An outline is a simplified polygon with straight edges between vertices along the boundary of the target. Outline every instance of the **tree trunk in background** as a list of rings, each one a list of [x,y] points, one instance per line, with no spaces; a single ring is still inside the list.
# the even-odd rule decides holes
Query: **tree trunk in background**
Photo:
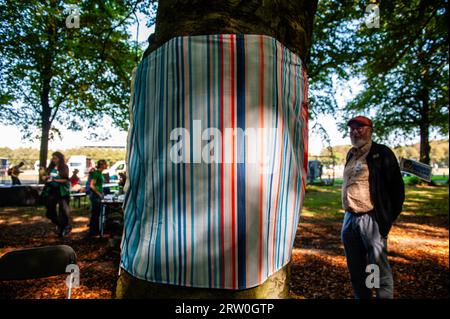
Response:
[[[422,93],[421,101],[422,105],[422,112],[420,122],[420,162],[425,164],[430,165],[430,154],[431,150],[429,138],[430,123],[429,112],[430,114],[429,105],[429,101],[428,90],[424,89]]]
[[[42,127],[41,132],[40,150],[39,159],[39,170],[41,166],[42,166],[46,167],[47,155],[48,151],[49,133],[49,128],[51,127],[47,126],[49,127]],[[43,180],[41,175],[39,173],[39,183],[44,183],[44,180]]]
[[[52,109],[50,103],[50,96],[52,76],[52,70],[53,66],[57,40],[57,29],[55,19],[54,17],[49,17],[46,21],[45,29],[47,34],[48,43],[45,48],[46,52],[44,59],[42,62],[42,68],[40,72],[41,88],[40,101],[41,99],[41,138],[40,145],[39,168],[42,166],[46,167],[49,139],[49,135],[52,123]],[[51,1],[50,4],[53,10],[57,7],[56,1]],[[39,183],[44,183],[40,174],[39,175]]]
[[[50,81],[44,81],[43,87],[44,85],[43,91],[41,95],[41,103],[42,107],[41,118],[41,132],[40,145],[39,164],[39,168],[42,166],[46,167],[47,156],[48,152],[49,134],[51,126],[50,118],[51,116],[51,109],[49,105],[49,97],[50,87],[49,85]],[[39,175],[39,183],[44,183],[40,174]]]
[[[155,33],[149,37],[149,46],[143,56],[147,56],[153,51],[172,38],[177,36],[219,34],[255,34],[272,36],[300,57],[303,62],[307,62],[311,41],[313,19],[317,5],[317,0],[207,0],[160,0],[158,6]],[[261,285],[254,288],[241,290],[202,289],[158,284],[137,279],[122,270],[117,285],[116,298],[263,298],[289,298],[290,265],[289,264],[271,276]]]
[[[429,138],[429,124],[422,124],[420,128],[420,162],[421,162],[425,164],[430,165],[430,154],[431,148]]]

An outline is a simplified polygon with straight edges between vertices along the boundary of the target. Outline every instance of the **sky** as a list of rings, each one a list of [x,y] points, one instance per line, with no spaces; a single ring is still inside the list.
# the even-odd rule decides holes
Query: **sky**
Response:
[[[60,127],[62,134],[62,139],[58,138],[49,142],[49,148],[53,150],[60,149],[60,150],[85,146],[126,146],[126,141],[127,133],[111,126],[110,120],[106,119],[102,126],[108,129],[109,139],[105,141],[91,141],[84,131],[73,132]],[[0,139],[0,147],[8,147],[13,149],[20,147],[28,147],[39,148],[39,141],[32,141],[22,140],[22,135],[18,127],[12,126],[8,126],[0,124],[0,133],[2,137],[8,136]],[[330,115],[320,115],[317,119],[325,129],[330,137],[332,146],[345,144],[349,144],[349,139],[343,137],[344,134],[338,130],[336,121],[340,120]],[[337,94],[336,99],[339,107],[341,107],[361,90],[361,86],[356,79],[345,85],[341,84],[337,84],[336,89]],[[154,27],[148,28],[145,24],[145,18],[142,14],[138,14],[139,24],[138,42],[146,47],[148,36],[154,31]],[[309,143],[309,153],[313,155],[319,154],[322,148],[328,146],[324,144],[319,136],[310,130]],[[132,35],[132,39],[136,40],[137,24],[133,24],[129,29]],[[316,123],[312,120],[309,124],[310,129]],[[36,132],[35,136],[40,134]]]

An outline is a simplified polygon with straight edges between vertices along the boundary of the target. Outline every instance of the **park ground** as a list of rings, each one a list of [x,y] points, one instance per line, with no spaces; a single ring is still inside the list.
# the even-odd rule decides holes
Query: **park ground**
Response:
[[[396,298],[449,298],[449,191],[448,186],[407,186],[404,210],[392,229],[388,241],[390,260],[394,276]],[[340,202],[340,186],[308,186],[297,232],[292,260],[291,294],[293,298],[352,298],[352,292],[348,277],[343,249],[340,239],[340,231],[343,214]],[[80,270],[80,287],[73,290],[72,298],[113,298],[117,276],[119,257],[118,245],[111,245],[112,239],[108,234],[103,238],[85,239],[89,214],[86,207],[73,208],[72,213],[74,227],[71,235],[62,241],[52,232],[53,228],[44,216],[44,208],[0,208],[0,256],[15,249],[59,244],[63,243],[72,246],[78,255]],[[0,282],[0,298],[66,298],[65,275],[44,279],[13,282]]]

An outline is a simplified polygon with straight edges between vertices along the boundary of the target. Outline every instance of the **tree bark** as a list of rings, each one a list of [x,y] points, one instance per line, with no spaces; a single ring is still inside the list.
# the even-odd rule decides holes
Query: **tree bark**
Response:
[[[43,123],[43,126],[41,130],[40,148],[39,163],[39,168],[42,166],[46,167],[47,158],[48,150],[49,133],[50,127],[49,125],[45,125],[45,127]],[[41,175],[39,173],[39,183],[44,183],[44,180],[43,180]]]
[[[158,6],[155,33],[149,37],[149,45],[144,54],[144,58],[173,37],[191,35],[226,34],[255,34],[271,36],[275,38],[306,62],[311,44],[311,37],[313,21],[317,6],[317,0],[160,0]],[[245,298],[287,298],[289,294],[289,280],[290,268],[288,264],[270,277],[262,284],[254,288],[242,290],[229,290],[203,289],[157,284],[140,280],[122,271],[118,281],[116,294],[116,298],[156,298],[164,296],[175,298]]]
[[[49,68],[50,67],[46,66],[41,76],[42,80],[41,105],[42,109],[41,114],[41,132],[40,147],[39,166],[46,166],[48,150],[49,134],[51,126],[51,111],[49,99],[50,89],[50,82],[51,78],[49,75]],[[43,176],[39,175],[39,183],[43,183],[42,177]]]
[[[429,124],[425,123],[420,126],[420,162],[421,162],[425,164],[430,165],[430,154],[431,148],[429,140]]]
[[[311,38],[313,19],[317,6],[317,0],[160,0],[158,6],[155,33],[151,38],[149,46],[144,54],[144,57],[170,39],[177,36],[215,34],[260,34],[274,37],[295,53],[299,55],[302,60],[306,62],[311,44]]]
[[[45,53],[43,56],[43,65],[40,73],[41,85],[41,132],[40,147],[39,166],[46,166],[48,149],[49,135],[52,123],[52,110],[50,104],[50,95],[52,74],[53,58],[54,55],[57,35],[57,25],[54,17],[49,17],[47,21],[46,30],[48,41],[48,45]],[[51,0],[51,6],[56,9],[56,2]],[[39,183],[43,183],[42,176],[39,175]]]
[[[430,165],[430,152],[431,150],[429,138],[430,122],[429,116],[430,110],[429,111],[428,90],[423,90],[421,99],[422,105],[422,111],[420,123],[419,127],[420,129],[420,162],[425,164]]]

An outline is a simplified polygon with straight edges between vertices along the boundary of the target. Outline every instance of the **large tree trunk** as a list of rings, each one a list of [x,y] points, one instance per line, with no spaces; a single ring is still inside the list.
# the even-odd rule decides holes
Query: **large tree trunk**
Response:
[[[189,0],[161,0],[158,4],[158,10],[154,36],[148,48],[144,54],[144,57],[164,43],[176,36],[189,35],[220,34],[262,34],[274,37],[295,53],[299,55],[302,60],[306,61],[311,44],[311,38],[313,19],[317,5],[317,0]]]
[[[306,62],[311,43],[311,36],[313,20],[317,5],[317,0],[190,0],[161,0],[158,4],[158,8],[155,32],[149,39],[149,46],[145,53],[144,57],[175,36],[218,34],[256,34],[272,36],[278,40]],[[271,276],[261,285],[254,288],[242,290],[224,290],[191,288],[157,284],[143,281],[135,278],[123,271],[118,281],[116,298],[156,298],[160,297],[183,298],[283,298],[289,297],[289,276],[290,271],[289,264]]]

